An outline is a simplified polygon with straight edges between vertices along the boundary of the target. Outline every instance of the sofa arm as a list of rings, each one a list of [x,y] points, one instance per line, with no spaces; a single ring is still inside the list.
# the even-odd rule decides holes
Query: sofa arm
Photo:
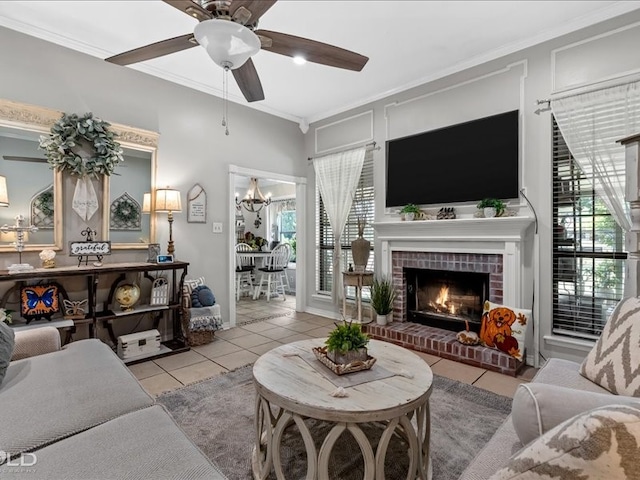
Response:
[[[15,333],[15,345],[12,357],[12,361],[52,352],[57,351],[61,349],[61,342],[60,335],[57,329],[53,327],[47,326],[41,328],[19,331]]]
[[[527,444],[568,419],[593,409],[614,404],[629,406],[640,409],[640,398],[617,395],[609,393],[598,393],[540,383],[527,383],[519,386],[514,396],[512,406],[512,420],[514,428],[523,445]]]

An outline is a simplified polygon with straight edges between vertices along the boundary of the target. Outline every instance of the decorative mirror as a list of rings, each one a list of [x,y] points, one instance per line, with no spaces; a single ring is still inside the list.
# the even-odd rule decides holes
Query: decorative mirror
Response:
[[[103,231],[108,233],[107,238],[111,241],[112,249],[147,249],[149,243],[155,243],[155,215],[144,211],[144,194],[153,191],[155,184],[156,160],[158,133],[112,124],[111,128],[118,134],[117,141],[122,145],[124,161],[117,166],[112,176],[104,178],[104,211],[109,213],[103,220]]]
[[[9,207],[0,207],[0,224],[14,225],[16,215],[22,215],[25,219],[25,224],[37,226],[38,232],[30,232],[24,251],[38,251],[45,248],[62,250],[63,227],[62,222],[62,176],[50,168],[43,153],[39,148],[39,136],[48,134],[51,127],[62,113],[56,111],[0,99],[0,174],[6,177],[9,203]],[[14,233],[2,233],[0,237],[0,252],[15,252],[15,248],[12,244],[15,240]]]

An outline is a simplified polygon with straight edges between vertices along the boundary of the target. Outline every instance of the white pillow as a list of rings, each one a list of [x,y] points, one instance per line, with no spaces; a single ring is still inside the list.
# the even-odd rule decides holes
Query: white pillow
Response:
[[[637,459],[640,446],[640,410],[632,407],[620,405],[612,405],[594,409],[576,416],[560,424],[525,447],[510,459],[508,465],[492,476],[489,480],[516,480],[587,479],[640,479],[640,464]]]
[[[493,303],[485,300],[479,337],[483,345],[503,351],[522,363],[524,355],[526,334],[531,317],[532,311]]]
[[[201,277],[194,279],[185,279],[183,286],[183,293],[182,297],[183,297],[182,305],[186,308],[191,308],[192,304],[191,299],[191,295],[193,291],[196,287],[205,285],[205,279],[202,275]]]
[[[640,298],[632,297],[620,301],[608,320],[597,342],[581,365],[580,372],[586,378],[615,394],[640,397],[640,348],[638,348],[638,340],[640,336]]]
[[[184,283],[184,287],[183,287],[186,294],[190,296],[194,289],[199,286],[205,285],[205,278],[202,276],[196,279],[185,279]]]

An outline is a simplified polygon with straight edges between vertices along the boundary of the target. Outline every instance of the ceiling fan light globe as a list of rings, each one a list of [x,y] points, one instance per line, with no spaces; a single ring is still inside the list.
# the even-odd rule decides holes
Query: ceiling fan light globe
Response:
[[[261,45],[258,36],[252,31],[244,26],[228,20],[212,19],[201,22],[197,24],[194,30],[194,35],[199,44],[204,47],[208,54],[216,64],[224,68],[236,69],[242,66],[248,59],[259,51]]]

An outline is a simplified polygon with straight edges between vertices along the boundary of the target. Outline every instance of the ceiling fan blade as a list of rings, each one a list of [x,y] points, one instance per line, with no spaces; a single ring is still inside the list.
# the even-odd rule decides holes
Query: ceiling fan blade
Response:
[[[239,8],[243,7],[252,13],[250,17],[244,24],[255,24],[263,14],[267,12],[276,2],[278,0],[233,0],[230,7],[229,12],[232,18],[233,18]]]
[[[261,83],[254,65],[250,57],[240,68],[232,70],[235,79],[240,89],[248,102],[260,101],[265,98]]]
[[[212,13],[202,7],[198,4],[190,0],[162,0],[166,3],[181,11],[186,14],[195,18],[200,21],[206,20],[212,18]]]
[[[105,59],[108,62],[123,66],[163,56],[191,48],[195,46],[199,45],[192,33],[161,41],[142,47],[137,48]]]
[[[367,62],[369,58],[351,51],[327,44],[304,38],[282,33],[265,30],[256,30],[255,33],[262,37],[266,37],[272,40],[272,46],[263,46],[262,49],[291,57],[300,56],[304,57],[307,61],[360,72]]]
[[[46,163],[48,159],[44,158],[36,157],[32,157],[12,156],[4,155],[3,158],[4,160],[11,161],[34,162],[32,163]]]

